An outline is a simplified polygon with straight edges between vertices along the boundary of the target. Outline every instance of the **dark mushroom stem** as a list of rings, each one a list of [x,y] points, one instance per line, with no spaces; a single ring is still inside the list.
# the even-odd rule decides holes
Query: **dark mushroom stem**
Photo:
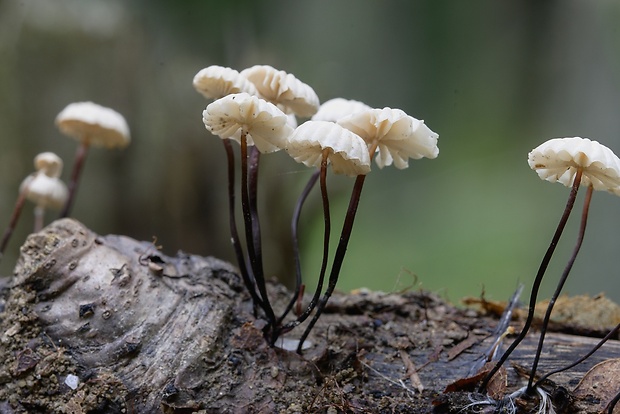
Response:
[[[351,195],[349,204],[341,232],[340,239],[337,247],[329,277],[328,286],[316,309],[315,314],[306,328],[299,341],[296,353],[301,354],[303,349],[303,345],[310,332],[320,317],[328,301],[336,286],[339,275],[347,248],[358,207],[366,175],[362,174],[357,176]],[[378,145],[378,140],[369,144],[369,160],[371,163]]]
[[[89,147],[88,140],[84,139],[80,143],[77,148],[73,168],[68,186],[68,198],[60,214],[60,218],[64,218],[69,216],[71,211],[75,196],[78,186],[79,180],[88,151]]]
[[[518,336],[508,348],[493,368],[484,378],[479,388],[479,392],[483,393],[491,379],[506,361],[516,347],[520,344],[527,334],[532,324],[539,289],[544,275],[572,210],[578,191],[583,171],[582,168],[578,168],[574,180],[568,200],[563,214],[559,222],[551,242],[544,256],[537,273],[532,287],[527,317],[523,328]]]
[[[258,175],[260,158],[260,151],[254,146],[249,147],[248,168],[248,189],[249,201],[250,215],[252,226],[252,233],[253,237],[252,242],[254,247],[254,251],[262,269],[262,253],[261,230],[258,213],[257,200]]]
[[[17,199],[8,225],[3,235],[2,240],[0,244],[0,260],[1,260],[12,234],[16,226],[24,206],[26,199],[26,194],[28,190],[27,185],[19,194]]]
[[[249,164],[247,138],[246,134],[242,132],[241,139],[241,180],[242,210],[245,224],[246,242],[249,260],[258,292],[261,298],[262,306],[268,323],[265,329],[267,330],[271,329],[275,326],[276,320],[275,314],[268,299],[263,269],[262,255],[257,255],[255,247],[256,245],[260,246],[260,241],[257,241],[256,236],[260,237],[260,235],[255,235],[254,228],[255,226],[253,217],[256,214],[252,212],[252,205],[250,201],[250,191],[248,183],[248,168]],[[253,166],[256,170],[255,174],[257,174],[257,166]]]
[[[617,334],[620,330],[620,322],[618,325],[606,334],[607,335],[598,342],[587,354],[570,364],[561,368],[552,371],[548,373],[543,376],[534,384],[534,388],[538,387],[542,384],[551,376],[560,372],[570,369],[583,362],[592,355],[606,342]]]
[[[541,353],[547,328],[554,305],[562,290],[575,261],[582,244],[584,237],[586,228],[589,209],[593,190],[593,186],[590,184],[587,189],[583,207],[580,227],[577,241],[570,258],[562,274],[555,291],[548,304],[542,325],[539,342],[532,366],[527,388],[527,392],[531,394],[533,390],[533,383]]]
[[[258,306],[262,309],[264,305],[257,293],[253,275],[248,272],[248,267],[244,253],[241,244],[237,228],[235,216],[235,174],[234,169],[235,165],[234,158],[234,151],[231,143],[229,139],[222,139],[226,151],[228,170],[228,187],[229,209],[229,223],[232,243],[235,253],[242,278],[250,294],[255,308]]]
[[[303,295],[302,291],[304,290],[303,286],[302,277],[298,235],[299,223],[302,208],[309,194],[316,184],[320,174],[320,169],[317,169],[311,176],[299,197],[296,203],[291,222],[291,230],[295,267],[295,287],[293,296],[278,321],[278,325],[280,325],[293,307],[300,299],[300,295]]]
[[[324,243],[323,256],[317,286],[310,302],[305,311],[297,317],[297,319],[287,324],[280,328],[280,333],[287,332],[305,321],[315,308],[319,300],[322,291],[328,262],[329,252],[329,243],[331,231],[331,227],[330,212],[326,181],[329,149],[323,150],[321,165],[319,170],[320,182],[324,219]],[[301,274],[299,270],[299,276]]]
[[[296,352],[302,354],[303,343],[318,320],[322,313],[329,299],[335,288],[346,252],[352,229],[366,175],[358,175],[353,188],[349,204],[345,218],[339,241],[330,272],[328,286],[323,296],[317,306],[316,311],[301,337]]]

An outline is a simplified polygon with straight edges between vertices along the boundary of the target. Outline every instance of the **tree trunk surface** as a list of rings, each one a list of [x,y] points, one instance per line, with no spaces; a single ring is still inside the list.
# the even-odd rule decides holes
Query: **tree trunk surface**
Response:
[[[272,348],[264,341],[261,328],[265,322],[254,317],[250,299],[234,266],[217,259],[180,253],[175,257],[164,256],[154,244],[114,235],[98,236],[74,219],[61,219],[26,239],[12,278],[5,279],[0,306],[0,413],[394,413],[505,412],[506,397],[527,383],[521,372],[530,368],[539,336],[537,331],[527,336],[507,363],[504,377],[493,383],[494,400],[476,393],[475,366],[497,337],[492,334],[499,317],[470,309],[459,309],[426,292],[382,293],[362,290],[347,295],[335,294],[309,337],[310,347],[301,355],[286,350],[303,331],[303,324]],[[572,369],[552,376],[545,386],[557,412],[599,413],[620,388],[620,342],[612,339],[591,357]],[[554,332],[548,334],[538,372],[544,374],[580,358],[599,342],[598,338]],[[281,310],[292,294],[282,286],[272,282],[268,288],[276,308]],[[518,412],[535,412],[539,399],[525,395],[511,400]],[[518,333],[522,322],[518,319],[511,321]]]

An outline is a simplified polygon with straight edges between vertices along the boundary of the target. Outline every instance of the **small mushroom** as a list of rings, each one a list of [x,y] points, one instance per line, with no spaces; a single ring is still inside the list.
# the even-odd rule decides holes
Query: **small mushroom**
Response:
[[[245,92],[256,96],[258,93],[254,85],[244,77],[237,71],[231,68],[213,65],[199,71],[195,76],[193,80],[193,85],[196,90],[208,99],[218,99],[230,94]]]
[[[326,121],[307,121],[295,129],[293,133],[288,140],[286,150],[296,161],[310,167],[319,167],[324,169],[329,162],[335,174],[342,174],[353,177],[370,173],[370,159],[366,143],[356,134],[335,123]]]
[[[314,90],[308,85],[299,80],[293,75],[281,70],[278,70],[268,65],[256,65],[239,72],[247,79],[254,84],[261,97],[266,100],[277,105],[287,113],[292,113],[301,117],[309,117],[316,113],[319,107],[319,99]]]
[[[538,346],[527,387],[527,393],[531,395],[537,387],[532,385],[534,379],[552,309],[566,281],[581,246],[585,233],[589,208],[593,190],[601,190],[620,195],[620,159],[608,148],[598,142],[579,137],[559,138],[549,140],[532,150],[528,156],[528,164],[544,181],[559,182],[571,189],[565,209],[550,244],[537,272],[532,288],[527,319],[521,332],[481,383],[480,391],[484,390],[488,382],[524,338],[531,327],[539,288],[551,258],[572,210],[580,186],[588,187],[584,201],[579,232],[576,244],[549,303],[544,317]]]
[[[261,240],[256,198],[256,185],[258,178],[258,156],[260,152],[275,152],[284,147],[286,140],[293,130],[287,123],[287,116],[274,105],[258,97],[244,92],[225,96],[208,105],[203,114],[203,121],[207,129],[213,134],[222,138],[227,152],[228,170],[229,207],[232,238],[243,279],[252,296],[254,303],[265,311],[268,322],[267,330],[276,325],[275,315],[267,297],[262,260]],[[241,185],[242,207],[245,226],[246,239],[251,275],[248,270],[237,233],[234,218],[234,155],[229,139],[239,142],[241,147]],[[248,145],[254,150],[248,155]]]
[[[429,129],[423,122],[409,116],[401,110],[388,108],[382,109],[367,109],[353,114],[339,120],[338,124],[354,133],[365,141],[370,161],[377,152],[378,154],[377,163],[380,168],[393,163],[400,169],[408,167],[408,158],[436,158],[439,152],[437,145],[438,135]],[[319,317],[335,287],[346,251],[366,175],[358,174],[352,192],[341,235],[330,273],[328,286],[325,293],[318,304],[316,313],[302,335],[297,353],[301,353],[303,343]]]
[[[261,153],[271,153],[284,148],[286,138],[294,131],[287,125],[287,116],[276,106],[258,97],[243,92],[225,96],[209,104],[203,113],[203,121],[207,129],[213,134],[225,139],[232,139],[240,143],[245,139],[248,146],[255,145]]]
[[[55,122],[60,131],[78,141],[79,143],[69,185],[69,195],[66,203],[61,213],[61,217],[67,217],[70,212],[77,189],[81,172],[89,147],[93,146],[109,148],[123,148],[129,144],[130,140],[129,128],[123,116],[112,109],[90,102],[79,102],[70,104],[57,115]]]
[[[296,128],[289,139],[286,150],[296,161],[311,167],[318,167],[320,172],[320,185],[323,205],[324,219],[324,240],[323,257],[317,287],[308,308],[296,320],[282,328],[283,332],[289,330],[303,322],[315,308],[321,293],[328,259],[330,232],[331,227],[328,195],[326,181],[327,167],[330,163],[334,173],[350,176],[363,176],[370,171],[370,159],[366,145],[363,139],[350,131],[332,122],[324,121],[308,121]],[[330,276],[329,285],[322,300],[327,301],[336,285],[338,273],[334,273]],[[319,308],[315,317],[317,318],[323,308]],[[296,291],[302,288],[298,280]],[[349,233],[342,236],[348,238]],[[303,345],[303,339],[298,346]]]
[[[56,154],[49,152],[45,152],[35,156],[34,163],[36,172],[25,178],[21,184],[19,189],[19,193],[9,225],[5,231],[0,246],[0,257],[4,251],[20,216],[25,200],[29,200],[36,204],[34,211],[35,217],[34,232],[38,232],[42,229],[44,219],[45,209],[49,208],[58,209],[62,208],[67,199],[67,189],[65,185],[59,178],[61,174],[63,165],[62,161]]]

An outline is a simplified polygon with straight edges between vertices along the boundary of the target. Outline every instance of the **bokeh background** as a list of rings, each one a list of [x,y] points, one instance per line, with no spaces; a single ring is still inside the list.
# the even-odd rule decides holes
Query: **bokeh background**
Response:
[[[73,215],[100,234],[121,233],[139,239],[156,240],[168,255],[180,250],[234,260],[228,237],[224,151],[218,139],[209,135],[201,122],[201,112],[208,102],[192,88],[192,78],[201,68],[215,64],[241,69],[257,64],[268,64],[292,73],[315,89],[322,102],[337,96],[362,101],[374,107],[396,107],[424,121],[439,134],[440,156],[434,160],[411,161],[409,170],[376,169],[368,176],[339,286],[342,291],[360,287],[392,291],[417,287],[440,293],[455,302],[467,294],[505,300],[520,282],[529,287],[563,210],[569,190],[561,185],[542,182],[526,163],[528,151],[549,138],[580,135],[600,141],[620,155],[620,3],[613,1],[448,1],[292,0],[242,1],[0,0],[0,224],[8,223],[21,179],[32,172],[32,158],[41,151],[54,151],[65,160],[64,179],[69,176],[76,144],[57,130],[53,118],[70,102],[90,100],[115,109],[126,117],[132,132],[132,143],[125,151],[92,150],[86,163]],[[571,294],[604,292],[620,301],[620,198],[598,191],[594,197],[585,241],[565,290]],[[268,274],[288,281],[293,271],[288,227],[294,201],[311,172],[282,154],[264,157],[260,195]],[[316,192],[303,212],[301,232],[304,270],[310,287],[321,258],[322,219]],[[543,286],[542,295],[548,297],[574,245],[579,211],[570,221]],[[353,180],[329,176],[335,244]],[[21,243],[32,227],[32,206],[27,206],[0,267],[0,274],[10,275]],[[575,206],[580,207],[584,190]]]

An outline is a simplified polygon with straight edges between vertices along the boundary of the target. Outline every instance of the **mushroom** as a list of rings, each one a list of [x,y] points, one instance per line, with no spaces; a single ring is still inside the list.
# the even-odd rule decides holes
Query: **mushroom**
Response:
[[[61,209],[67,199],[67,189],[65,185],[59,178],[61,174],[63,165],[62,161],[56,154],[49,152],[45,152],[37,155],[34,160],[36,172],[25,178],[21,184],[19,190],[19,195],[12,214],[9,225],[5,231],[0,246],[0,258],[3,253],[13,232],[22,210],[26,199],[35,203],[34,213],[35,217],[34,232],[39,232],[43,226],[45,208]]]
[[[379,150],[377,162],[380,168],[393,162],[399,169],[408,167],[408,158],[435,158],[439,152],[437,141],[438,135],[425,126],[423,122],[409,116],[401,110],[385,108],[364,110],[339,120],[338,124],[351,131],[365,141],[370,161]],[[357,176],[352,192],[341,235],[330,273],[328,286],[325,293],[318,304],[316,312],[302,336],[297,350],[300,354],[304,342],[324,308],[335,286],[343,262],[366,175],[364,173]],[[354,174],[336,165],[332,166],[349,175]],[[327,122],[325,121],[308,121],[312,122]]]
[[[208,99],[218,99],[230,94],[245,92],[256,96],[258,93],[254,85],[244,77],[237,71],[231,68],[213,65],[199,71],[194,77],[193,81],[193,85],[196,90]]]
[[[256,96],[258,93],[254,85],[232,68],[224,67],[216,65],[212,65],[199,71],[194,77],[193,81],[193,85],[196,90],[208,99],[219,99],[231,94],[245,92]],[[250,290],[254,304],[259,305],[262,309],[262,301],[257,295],[248,273],[238,233],[235,216],[234,201],[234,153],[231,145],[228,139],[223,139],[223,143],[227,154],[228,170],[229,216],[229,223],[233,247],[238,261],[241,273],[247,286],[253,286]]]
[[[267,297],[263,268],[259,221],[256,202],[257,156],[259,152],[274,152],[284,147],[286,138],[294,131],[287,123],[287,116],[273,104],[255,96],[244,92],[225,96],[209,104],[203,113],[203,121],[207,129],[213,134],[222,138],[227,152],[229,186],[228,184],[230,221],[233,243],[243,278],[255,304],[264,310],[268,323],[266,331],[274,327],[276,320],[275,315]],[[248,271],[238,237],[234,220],[234,154],[229,139],[239,142],[241,147],[241,184],[242,206],[250,268],[252,273]],[[248,160],[248,145],[257,148]],[[248,185],[248,176],[253,177]]]
[[[286,140],[293,130],[287,125],[287,116],[273,104],[255,96],[243,92],[228,95],[209,104],[203,113],[203,121],[207,129],[213,134],[225,139],[232,139],[241,144],[244,139],[247,146],[256,146],[259,151],[263,153],[275,152],[285,147]]]
[[[531,326],[539,288],[551,258],[572,210],[580,186],[588,187],[584,201],[579,232],[576,244],[549,303],[544,317],[539,341],[526,391],[530,395],[534,390],[533,381],[540,356],[549,319],[556,300],[559,296],[581,246],[585,233],[589,207],[593,190],[604,190],[620,196],[620,159],[608,148],[596,141],[579,137],[557,138],[545,142],[528,153],[528,164],[544,181],[559,182],[571,189],[565,209],[549,246],[537,272],[532,288],[527,319],[521,332],[493,368],[486,376],[480,387],[480,391],[484,390],[488,382],[499,369],[518,345],[525,337]]]
[[[289,154],[297,161],[311,167],[318,167],[320,172],[320,184],[325,226],[323,256],[317,287],[310,303],[306,310],[294,321],[281,328],[283,332],[290,330],[304,321],[315,308],[322,290],[328,257],[330,233],[330,219],[329,204],[326,181],[327,165],[331,164],[334,173],[353,177],[365,176],[370,170],[370,159],[365,141],[358,136],[333,122],[323,121],[307,121],[296,129],[290,137],[286,149]],[[322,300],[327,301],[334,289],[338,276],[338,271],[330,275],[329,285]],[[297,263],[298,270],[297,274],[298,282],[296,288],[300,288],[299,264]],[[298,251],[296,236],[294,231],[294,248]],[[349,234],[344,233],[342,237],[348,238]],[[303,339],[299,344],[300,350],[303,343]],[[342,261],[344,257],[340,257],[336,259]],[[295,259],[298,263],[298,254]],[[292,227],[296,232],[296,226]],[[319,310],[316,315],[320,315]]]
[[[112,109],[90,102],[79,102],[70,104],[57,115],[55,123],[61,132],[79,141],[79,145],[77,150],[69,184],[69,193],[67,201],[61,213],[61,217],[67,217],[71,210],[74,198],[76,193],[81,172],[88,150],[90,146],[110,148],[124,148],[129,144],[130,140],[129,128],[123,116]]]
[[[312,88],[299,80],[293,75],[284,71],[278,70],[268,65],[256,65],[242,71],[241,75],[254,84],[260,97],[275,105],[287,114],[289,126],[296,129],[297,125],[296,115],[302,117],[308,117],[316,113],[319,107],[319,101],[318,97]],[[251,195],[256,194],[257,176],[260,159],[260,154],[252,148],[250,165],[251,167],[249,181],[251,203],[255,205],[256,201]],[[315,184],[319,173],[311,177],[299,198],[292,222],[293,239],[296,239],[297,227],[297,221],[305,198]],[[298,271],[296,278],[296,286],[293,298],[280,319],[284,318],[290,309],[296,297],[300,296],[301,284]],[[298,262],[298,251],[295,255]]]
[[[303,205],[308,195],[316,183],[319,177],[320,169],[317,169],[311,176],[299,197],[295,207],[291,226],[294,254],[294,259],[296,266],[296,271],[295,275],[296,283],[293,296],[281,317],[282,320],[288,313],[298,298],[303,296],[302,292],[304,288],[301,278],[301,269],[298,244],[298,231],[299,219]],[[361,111],[372,108],[362,102],[340,98],[334,98],[323,103],[315,114],[311,118],[312,121],[326,121],[335,122],[342,118]],[[288,115],[294,119],[293,113]]]

